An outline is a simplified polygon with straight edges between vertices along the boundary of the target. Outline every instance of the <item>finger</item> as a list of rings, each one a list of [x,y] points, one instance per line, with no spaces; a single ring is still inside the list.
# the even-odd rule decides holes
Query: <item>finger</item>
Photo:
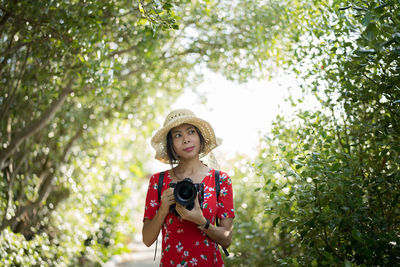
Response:
[[[194,207],[197,209],[201,209],[202,208],[200,204],[199,200],[196,196],[195,200],[194,204],[195,203]]]
[[[169,195],[165,195],[161,197],[163,198],[161,199],[169,200],[174,198],[174,197]]]
[[[162,195],[162,198],[169,199],[174,199],[174,195],[173,192],[169,192],[166,190],[165,190]]]
[[[173,191],[169,190],[171,189],[167,189],[163,192],[162,196],[171,196],[172,195],[173,197]]]
[[[176,207],[180,209],[185,209],[185,206],[184,206],[179,203],[178,204],[177,202]]]
[[[182,214],[186,213],[188,211],[185,206],[178,203],[176,205],[176,209],[179,210],[179,213]]]
[[[185,210],[181,208],[183,207],[179,206],[181,207],[178,207],[178,203],[176,207],[175,208],[175,209],[180,216],[183,217],[184,213],[185,215]]]

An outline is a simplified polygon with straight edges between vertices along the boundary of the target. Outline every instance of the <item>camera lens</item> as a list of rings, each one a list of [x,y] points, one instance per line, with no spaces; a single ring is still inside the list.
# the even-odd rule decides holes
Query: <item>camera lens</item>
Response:
[[[184,187],[181,187],[178,193],[180,198],[186,200],[190,199],[192,197],[193,193],[192,187],[186,186],[182,186]]]
[[[184,180],[176,185],[175,190],[174,188],[174,193],[176,201],[182,205],[186,205],[193,204],[194,200],[197,195],[197,191],[195,186],[192,182]]]

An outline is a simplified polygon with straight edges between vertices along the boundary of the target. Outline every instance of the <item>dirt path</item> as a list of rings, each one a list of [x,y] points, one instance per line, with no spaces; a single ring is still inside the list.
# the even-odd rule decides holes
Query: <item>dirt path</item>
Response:
[[[118,255],[113,256],[110,261],[103,265],[103,267],[158,267],[160,263],[161,247],[159,239],[158,243],[157,256],[154,262],[154,255],[155,243],[149,248],[145,246],[142,242],[136,241],[131,245],[132,252],[128,254]]]

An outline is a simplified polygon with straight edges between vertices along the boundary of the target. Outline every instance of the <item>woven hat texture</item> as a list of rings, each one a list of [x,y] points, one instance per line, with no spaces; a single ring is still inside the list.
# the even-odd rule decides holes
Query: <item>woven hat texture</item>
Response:
[[[221,140],[216,138],[214,131],[211,125],[206,121],[195,116],[193,112],[187,109],[178,109],[169,113],[164,122],[163,127],[157,131],[154,135],[151,140],[151,146],[155,149],[156,153],[155,158],[160,161],[164,163],[169,163],[169,160],[167,152],[167,135],[170,130],[180,125],[185,123],[190,124],[195,126],[199,129],[203,136],[205,141],[204,148],[199,155],[201,159],[221,143]]]

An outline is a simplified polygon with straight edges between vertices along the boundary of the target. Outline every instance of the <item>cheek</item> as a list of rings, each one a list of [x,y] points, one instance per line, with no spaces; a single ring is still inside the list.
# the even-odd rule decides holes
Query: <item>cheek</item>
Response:
[[[203,150],[203,146],[202,145],[199,137],[196,138],[197,147],[199,148],[199,152],[201,152]]]
[[[200,139],[198,135],[197,135],[193,137],[193,142],[197,143],[196,144],[196,145],[200,145]]]
[[[172,147],[175,152],[178,150],[177,147],[178,146],[174,143],[176,142],[173,142]]]
[[[174,153],[180,149],[178,149],[179,147],[178,142],[175,141],[177,140],[173,140],[172,143],[172,148]]]

